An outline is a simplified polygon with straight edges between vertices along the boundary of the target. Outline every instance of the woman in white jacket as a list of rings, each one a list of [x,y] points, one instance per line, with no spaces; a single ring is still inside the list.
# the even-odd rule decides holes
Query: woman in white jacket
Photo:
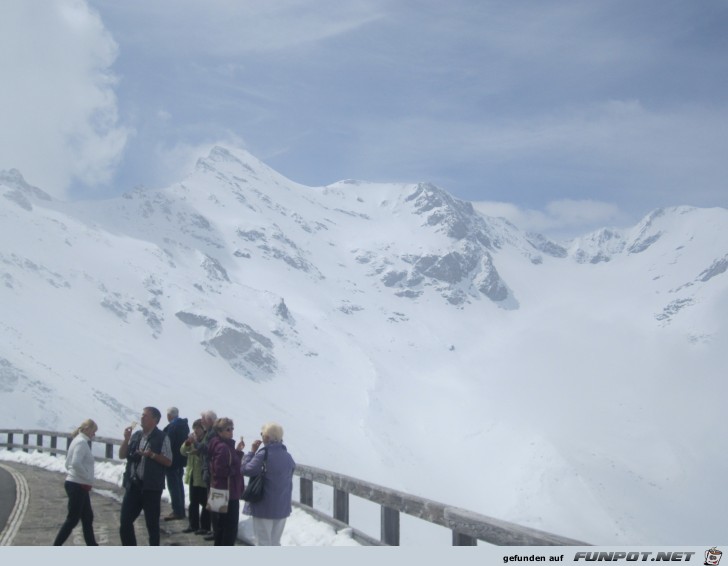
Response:
[[[68,450],[65,465],[68,471],[64,486],[68,497],[68,512],[67,517],[56,537],[53,546],[61,546],[67,539],[80,520],[82,524],[84,539],[87,546],[97,546],[93,528],[93,513],[89,494],[94,481],[94,458],[91,451],[90,443],[98,428],[93,420],[87,419],[73,432],[73,439]]]

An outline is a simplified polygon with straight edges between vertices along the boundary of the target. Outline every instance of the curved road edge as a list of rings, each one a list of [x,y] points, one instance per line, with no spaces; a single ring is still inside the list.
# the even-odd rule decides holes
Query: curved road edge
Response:
[[[15,500],[6,522],[0,533],[0,546],[11,546],[21,524],[29,504],[29,491],[27,482],[23,476],[11,468],[0,463],[0,468],[9,473],[15,484]]]

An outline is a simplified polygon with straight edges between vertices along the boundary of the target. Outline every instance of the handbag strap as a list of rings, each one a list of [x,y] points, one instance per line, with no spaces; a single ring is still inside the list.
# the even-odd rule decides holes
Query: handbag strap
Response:
[[[229,469],[230,471],[232,469],[232,451],[229,446],[225,445],[228,447],[229,453]],[[230,491],[230,487],[231,477],[232,475],[229,470],[229,472],[228,479],[228,492]]]

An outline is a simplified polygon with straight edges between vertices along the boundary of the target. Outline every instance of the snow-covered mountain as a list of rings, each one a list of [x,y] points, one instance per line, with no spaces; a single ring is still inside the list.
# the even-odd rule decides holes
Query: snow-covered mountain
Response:
[[[114,200],[71,203],[55,201],[13,170],[0,173],[0,394],[4,426],[69,429],[90,415],[100,423],[99,435],[118,436],[146,405],[177,406],[191,420],[208,407],[235,420],[238,433],[253,439],[263,421],[278,420],[286,430],[286,442],[297,461],[333,470],[594,544],[711,544],[721,535],[727,495],[721,488],[728,461],[723,446],[728,297],[728,210],[681,207],[654,211],[631,230],[604,229],[566,243],[523,232],[504,219],[481,216],[467,203],[430,184],[378,184],[347,180],[324,187],[305,187],[283,177],[244,151],[215,147],[182,182],[161,190],[136,190]]]

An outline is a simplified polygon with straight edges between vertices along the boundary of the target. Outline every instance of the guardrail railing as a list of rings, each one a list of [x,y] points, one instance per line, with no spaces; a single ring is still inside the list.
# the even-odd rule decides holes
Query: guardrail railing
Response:
[[[72,440],[72,434],[46,430],[0,429],[0,447],[11,449],[20,449],[26,452],[33,450],[50,453],[52,455],[65,455]],[[94,454],[95,460],[118,463],[122,461],[118,458],[118,446],[122,445],[120,439],[96,436],[92,442],[92,450]]]
[[[294,504],[338,527],[352,527],[354,538],[363,544],[378,545],[400,545],[400,514],[403,513],[452,530],[452,545],[457,546],[473,546],[479,541],[502,546],[589,546],[589,544],[490,517],[474,512],[388,488],[346,475],[298,463],[294,474],[299,477],[299,501]],[[72,434],[45,430],[0,429],[0,448],[45,452],[55,455],[66,455]],[[380,536],[378,540],[349,525],[349,498],[350,494],[380,505]],[[119,439],[104,437],[95,437],[92,442],[92,450],[97,461],[122,463],[118,456]],[[333,517],[314,508],[314,483],[333,487]]]

